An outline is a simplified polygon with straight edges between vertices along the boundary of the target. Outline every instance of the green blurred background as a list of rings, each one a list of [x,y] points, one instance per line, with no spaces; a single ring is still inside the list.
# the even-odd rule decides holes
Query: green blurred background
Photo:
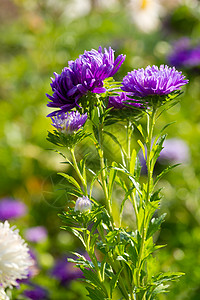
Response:
[[[57,258],[67,255],[70,250],[81,249],[77,240],[65,232],[60,230],[61,222],[57,215],[64,210],[67,201],[65,193],[59,189],[64,183],[56,173],[62,171],[73,172],[60,162],[62,157],[47,149],[52,147],[46,140],[47,131],[51,129],[51,121],[45,116],[51,111],[46,106],[47,100],[45,93],[51,93],[50,82],[54,72],[60,73],[69,60],[75,59],[85,50],[96,49],[100,46],[114,48],[117,55],[126,53],[126,60],[114,79],[120,80],[133,68],[147,67],[147,65],[167,63],[167,56],[171,50],[173,41],[186,36],[198,41],[200,34],[200,9],[198,1],[157,1],[149,1],[151,5],[145,16],[139,14],[137,0],[128,1],[124,0],[56,0],[0,0],[1,37],[0,58],[0,72],[1,76],[0,87],[0,190],[1,198],[10,197],[24,202],[28,208],[26,216],[16,220],[11,220],[11,224],[16,224],[22,235],[26,228],[39,225],[45,226],[48,232],[48,237],[44,242],[30,245],[35,253],[38,263],[38,274],[31,280],[49,291],[49,299],[71,300],[86,299],[86,293],[81,283],[76,280],[70,281],[64,286],[50,274]],[[157,132],[165,123],[176,121],[168,130],[168,138],[178,138],[184,140],[189,148],[190,157],[189,161],[171,172],[160,184],[164,187],[161,211],[167,212],[166,222],[163,224],[161,232],[157,239],[168,246],[157,253],[159,271],[181,271],[187,273],[179,282],[172,285],[169,294],[160,296],[160,299],[200,300],[200,205],[199,201],[200,183],[200,72],[188,69],[183,71],[190,81],[179,104],[164,114],[157,124]],[[80,155],[91,152],[89,162],[95,166],[96,153],[92,146],[86,143],[76,151]],[[119,124],[109,129],[118,134],[123,141],[123,126]],[[22,284],[20,289],[14,292],[14,299],[20,299],[22,291],[27,286]],[[118,153],[111,141],[107,140],[108,149],[112,148],[117,160],[119,160]],[[102,197],[97,189],[97,199]],[[136,138],[132,138],[137,148]],[[147,5],[145,0],[142,5]]]

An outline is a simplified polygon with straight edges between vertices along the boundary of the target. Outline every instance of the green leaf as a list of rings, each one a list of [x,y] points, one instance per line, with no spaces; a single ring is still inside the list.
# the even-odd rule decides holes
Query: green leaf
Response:
[[[166,134],[162,136],[159,136],[161,137],[157,140],[156,145],[154,140],[154,144],[153,144],[150,157],[151,161],[152,168],[153,168],[159,156],[161,151],[163,148],[163,144],[165,140],[167,135]]]
[[[179,272],[168,272],[164,273],[161,273],[158,275],[152,278],[155,280],[153,281],[160,284],[170,281],[174,281],[178,280],[181,276],[185,275],[185,273]]]
[[[96,272],[93,271],[89,269],[90,270],[86,269],[82,269],[83,274],[85,278],[91,282],[94,286],[95,287],[96,287],[101,290],[102,288],[101,283],[96,273]]]
[[[98,290],[92,289],[94,288],[86,287],[87,291],[89,292],[88,297],[92,300],[101,300],[106,299],[105,294],[102,292]]]
[[[104,133],[111,137],[112,139],[120,148],[122,160],[123,165],[126,165],[125,161],[125,157],[126,153],[122,146],[118,140],[113,134],[109,132],[104,130]]]
[[[162,189],[161,187],[160,189],[159,189],[152,194],[150,200],[150,202],[154,202],[160,200],[161,198],[161,196],[159,194]]]
[[[89,155],[89,153],[87,153],[84,157],[79,163],[80,171],[83,176],[83,177],[86,182],[86,161]]]
[[[113,291],[116,287],[121,273],[123,269],[123,267],[114,275],[113,276],[110,282],[110,295],[112,299],[112,297]]]
[[[180,165],[181,164],[176,164],[172,166],[170,166],[166,168],[157,176],[155,181],[154,184],[155,186],[157,184],[159,180],[171,170],[176,167]]]
[[[141,134],[143,138],[145,137],[145,133],[144,132],[141,124],[140,123],[137,127],[137,128]]]
[[[123,165],[122,168],[116,167],[112,167],[115,169],[123,173],[128,176],[128,177],[131,181],[139,194],[141,195],[142,193],[141,191],[139,181],[138,183],[132,174],[130,174],[130,173]]]
[[[118,165],[114,162],[113,162],[110,170],[109,175],[108,191],[108,195],[109,199],[111,199],[113,187],[117,173],[117,170],[113,168],[112,167],[116,167]]]
[[[75,236],[79,238],[79,239],[82,243],[84,246],[85,248],[86,246],[86,245],[82,236],[80,232],[77,230],[68,226],[63,226],[60,228],[68,231],[75,235]]]
[[[66,187],[65,189],[67,194],[77,197],[81,197],[83,195],[82,191],[70,188],[71,187]]]
[[[138,141],[137,141],[140,146],[142,150],[144,159],[146,159],[146,153],[145,148],[143,144],[139,139]]]
[[[98,240],[99,234],[98,233],[97,233],[93,235],[90,243],[90,247],[93,252],[94,250],[95,245],[97,238]]]
[[[143,208],[144,207],[140,207],[138,213],[138,229],[141,234],[142,232],[142,231],[144,223],[144,216],[145,212]]]
[[[163,221],[164,223],[164,219],[166,215],[166,213],[163,214],[159,217],[158,218],[154,218],[150,221],[149,226],[147,232],[147,239],[153,236],[154,233],[159,230],[162,223]]]
[[[93,186],[96,180],[98,180],[99,175],[100,175],[103,170],[107,169],[107,167],[105,167],[101,169],[95,174],[96,175],[92,178],[91,182],[90,187],[90,198],[91,198]]]
[[[136,162],[136,156],[137,158],[136,154],[136,150],[134,148],[131,155],[130,166],[130,173],[134,175],[135,166]]]
[[[63,177],[69,182],[73,185],[80,191],[82,191],[80,186],[76,180],[71,176],[67,174],[63,173],[58,173],[58,175],[61,175]]]
[[[127,191],[123,200],[120,207],[120,227],[121,225],[122,215],[124,206],[126,201],[127,201],[129,196],[130,196],[134,189],[134,187],[133,187]]]

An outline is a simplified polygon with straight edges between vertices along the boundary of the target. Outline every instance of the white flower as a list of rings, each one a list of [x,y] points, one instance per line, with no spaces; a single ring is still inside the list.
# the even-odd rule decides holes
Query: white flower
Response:
[[[27,278],[30,265],[33,265],[33,261],[29,254],[27,245],[24,240],[20,237],[19,232],[14,226],[10,228],[10,224],[6,221],[3,223],[0,222],[0,285],[4,288],[18,285],[17,279]]]
[[[75,206],[74,211],[78,211],[83,212],[90,211],[92,208],[92,204],[90,200],[89,201],[88,197],[84,196],[83,197],[79,197],[76,201],[76,202]]]
[[[140,30],[146,33],[150,32],[157,29],[160,23],[160,19],[158,18],[162,15],[163,11],[163,8],[159,2],[159,0],[130,0],[129,9],[129,11],[131,15],[133,21]]]
[[[0,288],[0,300],[9,300],[9,298],[6,294],[3,288]]]

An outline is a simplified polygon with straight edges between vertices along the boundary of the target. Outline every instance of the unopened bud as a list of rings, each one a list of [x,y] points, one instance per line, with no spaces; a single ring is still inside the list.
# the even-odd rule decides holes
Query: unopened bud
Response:
[[[82,212],[91,211],[92,207],[92,204],[88,197],[84,196],[83,197],[79,197],[76,201],[76,202],[75,206],[74,211],[78,211]]]

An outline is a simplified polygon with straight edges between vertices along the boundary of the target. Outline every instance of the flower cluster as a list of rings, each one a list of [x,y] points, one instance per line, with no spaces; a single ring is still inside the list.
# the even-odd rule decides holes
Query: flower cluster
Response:
[[[59,116],[58,114],[53,117],[51,117],[53,123],[52,124],[55,128],[63,133],[70,134],[71,134],[77,131],[83,126],[87,119],[87,113],[83,114],[85,115],[79,115],[81,114],[77,111],[74,111],[70,112],[66,113],[68,114],[62,113]]]
[[[100,46],[97,52],[94,48],[90,51],[85,51],[84,54],[79,56],[79,58],[74,61],[68,61],[68,67],[64,68],[61,74],[54,73],[55,79],[52,78],[51,89],[52,87],[53,94],[52,96],[47,94],[47,96],[51,101],[47,105],[54,108],[59,108],[61,112],[66,112],[70,110],[79,105],[78,103],[80,98],[88,93],[88,91],[95,93],[100,93],[105,92],[105,88],[103,88],[103,82],[106,78],[111,77],[118,71],[125,59],[125,55],[120,55],[114,60],[114,52],[112,48],[106,49],[102,53],[102,49]],[[55,115],[58,112],[52,112],[49,116]]]
[[[162,65],[158,68],[157,66],[153,65],[152,67],[148,66],[144,69],[143,68],[129,72],[123,79],[122,86],[122,90],[130,93],[134,96],[143,98],[145,97],[158,95],[160,96],[169,94],[175,91],[180,90],[182,86],[188,83],[188,82],[182,74],[182,72],[178,72],[174,67],[172,68]]]

